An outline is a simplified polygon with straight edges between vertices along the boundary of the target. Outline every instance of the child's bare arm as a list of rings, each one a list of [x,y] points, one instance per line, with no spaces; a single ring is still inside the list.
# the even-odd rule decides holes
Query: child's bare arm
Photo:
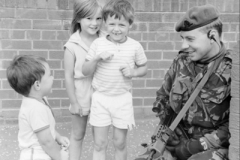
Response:
[[[54,160],[68,160],[68,152],[62,151],[60,147],[57,143],[53,138],[51,135],[50,128],[46,128],[46,129],[41,130],[36,133],[38,140],[44,151]]]
[[[126,77],[130,78],[135,77],[141,77],[147,74],[147,63],[144,64],[140,66],[137,66],[137,68],[131,68],[129,64],[127,64],[123,66],[120,67],[120,71],[121,70],[123,75]]]
[[[81,108],[78,103],[77,99],[75,95],[74,78],[74,70],[75,58],[73,54],[67,49],[66,48],[64,55],[64,67],[66,90],[71,104],[71,108],[70,110],[71,114],[77,114],[82,115]]]
[[[90,75],[91,75],[95,72],[96,68],[98,62],[102,60],[111,60],[113,56],[113,53],[105,52],[101,53],[101,54],[96,56],[92,59],[90,61],[86,61],[83,65],[82,71],[85,76]]]
[[[68,149],[68,148],[70,144],[70,142],[68,138],[64,136],[62,136],[56,131],[55,130],[56,135],[56,139],[57,143],[66,149]]]

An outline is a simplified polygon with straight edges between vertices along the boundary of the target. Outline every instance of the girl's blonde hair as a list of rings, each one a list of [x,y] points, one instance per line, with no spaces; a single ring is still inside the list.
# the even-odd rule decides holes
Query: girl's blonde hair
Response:
[[[76,0],[74,1],[73,10],[73,18],[71,24],[71,30],[70,28],[71,34],[72,34],[78,30],[82,31],[81,30],[81,26],[79,22],[82,19],[88,17],[90,17],[96,13],[99,7],[101,7],[97,2],[96,0]]]

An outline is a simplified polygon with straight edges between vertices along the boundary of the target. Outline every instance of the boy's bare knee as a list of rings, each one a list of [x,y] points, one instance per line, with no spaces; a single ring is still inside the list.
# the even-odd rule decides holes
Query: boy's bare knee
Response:
[[[123,141],[119,141],[121,140],[114,139],[113,142],[115,149],[120,150],[124,150],[126,147],[126,141],[125,140]]]
[[[85,135],[86,132],[82,130],[73,130],[71,136],[75,141],[82,141],[84,139]]]
[[[106,150],[108,143],[108,141],[106,141],[102,140],[104,141],[95,142],[94,145],[94,149],[98,152],[105,150]]]

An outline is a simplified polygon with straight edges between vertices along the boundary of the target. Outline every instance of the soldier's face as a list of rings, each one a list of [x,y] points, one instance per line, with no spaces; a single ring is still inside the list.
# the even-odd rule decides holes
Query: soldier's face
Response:
[[[188,31],[182,31],[180,34],[180,35],[182,39],[182,50],[184,50],[184,52],[188,52],[188,57],[193,61],[201,61],[203,62],[212,57],[211,53],[212,53],[213,48],[211,42],[212,41],[208,38],[206,33],[204,33],[198,29],[194,29],[196,30]]]

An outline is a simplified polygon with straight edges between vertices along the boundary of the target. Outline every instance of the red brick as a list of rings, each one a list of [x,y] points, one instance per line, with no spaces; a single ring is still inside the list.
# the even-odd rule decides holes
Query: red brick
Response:
[[[154,11],[161,11],[162,9],[162,0],[154,0],[154,2],[153,7]]]
[[[35,0],[37,4],[37,8],[47,8],[47,0]]]
[[[134,22],[133,26],[130,31],[147,31],[147,23],[137,23],[139,22],[135,23]]]
[[[146,13],[138,12],[140,13],[136,13],[135,17],[135,21],[137,22],[141,21],[139,22],[162,22],[162,14],[160,13],[153,13],[155,12],[150,13]]]
[[[64,70],[54,70],[54,78],[57,79],[64,79],[65,78],[64,75]]]
[[[57,31],[42,31],[42,40],[56,40],[57,33],[55,32]]]
[[[133,98],[133,106],[142,106],[143,104],[143,99],[141,98]]]
[[[52,88],[54,89],[57,89],[58,87],[58,89],[62,88],[62,81],[60,80],[55,80],[54,79],[53,84]],[[60,103],[60,102],[59,101],[59,103]]]
[[[47,3],[47,8],[52,9],[57,9],[57,1],[59,0],[49,0],[47,1],[48,5]]]
[[[57,31],[57,40],[68,40],[70,36],[70,32],[68,31]]]
[[[177,12],[181,9],[180,8],[179,0],[172,0],[171,5],[171,11],[173,12]]]
[[[197,1],[198,0],[189,0],[189,5],[188,3],[189,7],[190,8],[197,6],[198,6]],[[185,12],[186,12],[186,11],[185,10]]]
[[[51,20],[63,20],[67,19],[68,20],[72,20],[73,11],[71,10],[48,10],[48,18]]]
[[[159,52],[155,51],[149,52],[150,51],[146,52],[147,59],[150,60],[150,59],[153,60],[158,60],[162,59],[162,53],[160,50]]]
[[[133,89],[133,97],[155,97],[155,95],[156,89],[150,89],[144,88],[146,89]]]
[[[53,111],[54,117],[61,117],[62,115],[62,110],[58,108],[59,109],[54,108],[52,109]]]
[[[225,2],[225,10],[224,11],[228,13],[229,13],[233,12],[234,0],[228,0],[226,4]]]
[[[9,65],[11,61],[7,60],[0,60],[0,68],[2,69],[6,69]]]
[[[31,20],[25,20],[9,19],[3,19],[1,20],[1,24],[0,28],[13,29],[30,29],[31,27]]]
[[[165,71],[160,69],[156,70],[153,70],[153,78],[163,79],[165,74]]]
[[[132,81],[133,85],[133,88],[141,88],[145,87],[145,80],[136,79]]]
[[[229,41],[227,42],[232,41],[236,41],[236,33],[223,33],[223,41]]]
[[[174,49],[175,51],[179,51],[182,47],[182,42],[174,42]]]
[[[49,58],[52,59],[56,59],[63,60],[64,58],[64,51],[49,51]]]
[[[61,41],[33,41],[33,49],[47,49],[51,50],[62,49],[63,46]]]
[[[31,41],[24,41],[26,40],[22,41],[24,40],[19,41],[13,40],[2,40],[2,49],[32,49],[32,45]]]
[[[223,33],[226,32],[228,32],[230,29],[230,24],[228,23],[223,23],[223,28],[222,29]]]
[[[62,116],[70,116],[71,115],[69,111],[69,109],[62,109]]]
[[[233,7],[233,11],[234,13],[238,13],[239,15],[239,0],[235,0],[234,3]]]
[[[198,6],[201,6],[207,4],[207,0],[198,0]]]
[[[230,31],[233,32],[239,32],[239,24],[237,23],[233,24],[235,23],[231,23],[230,26]]]
[[[9,80],[2,80],[2,89],[12,89],[8,81]]]
[[[2,105],[3,109],[19,109],[21,105],[22,100],[14,100],[10,99],[12,100],[2,100]]]
[[[149,50],[173,50],[174,48],[174,46],[172,42],[161,42],[163,43],[155,42],[149,42],[148,47]]]
[[[216,4],[216,0],[207,0],[207,2],[205,3],[213,5],[214,7]]]
[[[188,0],[179,0],[179,8],[180,6],[179,11],[182,12],[186,12],[188,9]]]
[[[18,116],[19,111],[17,110],[3,110],[3,113],[2,111],[3,118],[17,118]]]
[[[60,20],[33,20],[33,29],[37,29],[50,30],[60,30],[62,25]]]
[[[159,65],[161,69],[169,69],[170,65],[171,67],[172,61],[159,61]]]
[[[5,0],[0,0],[0,7],[4,7],[5,5]]]
[[[0,18],[14,18],[15,14],[14,15],[15,12],[13,8],[1,8],[1,11]]]
[[[182,41],[182,37],[181,39],[180,34],[179,32],[174,32],[176,33],[170,33],[170,41]]]
[[[27,29],[26,34],[27,39],[34,40],[39,40],[41,36],[40,35],[41,32],[40,31],[32,30],[28,30]]]
[[[5,124],[8,125],[17,125],[18,124],[18,120],[16,116],[15,118],[5,119]]]
[[[178,22],[180,18],[183,18],[181,17],[185,14],[181,13],[173,13],[169,12],[171,13],[165,13],[163,17],[163,22]]]
[[[0,39],[10,39],[10,31],[8,30],[0,30]]]
[[[62,117],[55,117],[55,121],[58,123],[64,123],[71,122],[71,117],[66,117],[60,116]]]
[[[155,35],[156,37],[156,41],[160,42],[165,41],[169,41],[169,33],[159,32],[158,31]]]
[[[11,90],[0,90],[0,99],[16,99],[17,97],[17,93],[15,91]]]
[[[66,30],[70,30],[71,22],[69,21],[63,20],[63,29]]]
[[[149,79],[151,80],[146,80],[146,87],[160,87],[162,84],[162,80],[156,79]]]
[[[58,0],[58,8],[61,9],[68,9],[68,1],[66,0]]]
[[[70,103],[69,99],[61,99],[61,107],[67,107],[68,108],[70,104]],[[67,97],[66,96],[66,98],[67,98]]]
[[[66,90],[52,90],[52,92],[49,96],[49,98],[63,98],[67,97],[67,95]]]
[[[178,54],[178,52],[172,51],[164,51],[163,54],[163,60],[173,60]]]
[[[48,58],[48,51],[34,51],[36,50],[31,51],[27,51],[23,50],[25,51],[19,51],[19,54],[22,55],[35,55],[43,57],[46,59]]]
[[[6,70],[0,70],[0,79],[6,79]]]
[[[5,0],[5,6],[8,7],[13,7],[13,8],[17,6],[17,0]]]
[[[16,18],[27,19],[47,19],[47,14],[46,10],[40,9],[17,9],[16,12]],[[44,0],[40,0],[42,1]]]
[[[61,61],[57,60],[48,60],[49,65],[51,69],[61,69]]]
[[[13,39],[25,39],[25,31],[23,30],[11,30],[10,33],[10,38]]]
[[[59,108],[60,106],[60,99],[48,99],[49,104],[51,108]]]
[[[147,42],[140,42],[140,43],[145,51],[147,48]]]
[[[143,39],[142,37],[143,41],[149,41],[147,42],[151,41],[155,41],[155,37],[156,33],[143,33],[142,35]]]
[[[155,97],[153,98],[144,98],[144,106],[153,106],[154,101],[155,103],[156,98]],[[157,91],[157,90],[156,89],[156,91]]]
[[[133,39],[138,40],[136,41],[141,41],[141,33],[136,33],[138,32],[132,33],[130,31],[129,36],[130,37]]]
[[[221,14],[220,17],[223,22],[238,22],[239,20],[239,14]]]
[[[171,2],[164,0],[163,0],[162,5],[162,11],[165,12],[170,12],[171,10]]]
[[[17,55],[17,51],[15,50],[0,50],[0,59],[12,59]]]
[[[149,26],[149,31],[173,31],[174,29],[174,23],[150,23]]]
[[[148,11],[152,11],[153,10],[152,6],[153,8],[153,0],[147,0],[149,1],[143,0],[135,0],[135,2],[136,2],[134,6],[136,12],[137,11],[146,11],[144,12]]]

